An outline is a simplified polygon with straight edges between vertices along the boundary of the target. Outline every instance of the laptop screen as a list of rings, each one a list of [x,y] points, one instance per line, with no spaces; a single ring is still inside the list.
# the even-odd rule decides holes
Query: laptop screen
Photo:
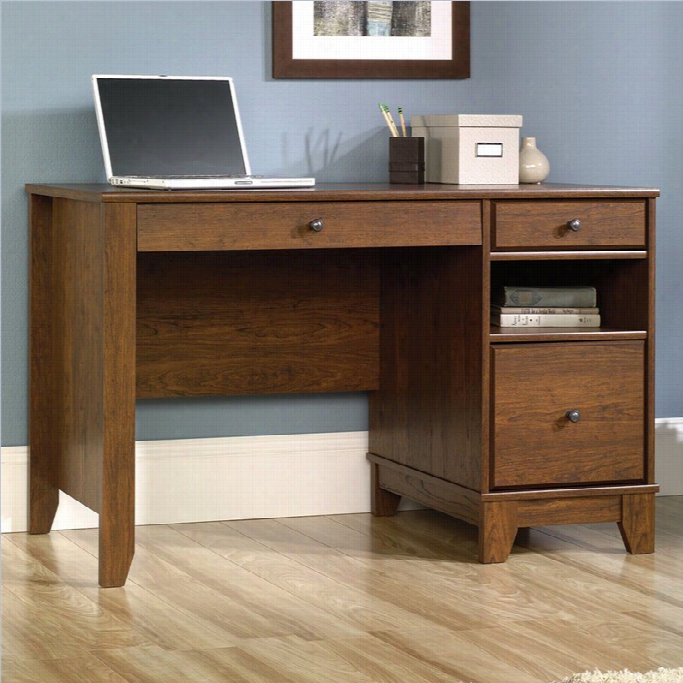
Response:
[[[100,98],[98,115],[106,166],[108,151],[111,176],[228,175],[250,173],[248,161],[243,148],[240,122],[231,79],[204,79],[157,77],[95,76],[96,96]]]

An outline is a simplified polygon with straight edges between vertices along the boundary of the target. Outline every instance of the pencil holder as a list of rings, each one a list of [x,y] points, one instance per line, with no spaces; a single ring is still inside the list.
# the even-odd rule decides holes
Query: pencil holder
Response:
[[[424,137],[389,137],[389,182],[399,184],[421,184],[425,182]]]

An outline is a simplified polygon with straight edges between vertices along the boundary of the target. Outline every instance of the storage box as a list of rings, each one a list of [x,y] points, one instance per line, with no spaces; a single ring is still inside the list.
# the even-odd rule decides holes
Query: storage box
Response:
[[[415,116],[411,118],[411,136],[425,138],[426,181],[434,183],[492,185],[519,183],[519,130],[522,125],[522,115],[479,115],[461,114],[448,115]]]

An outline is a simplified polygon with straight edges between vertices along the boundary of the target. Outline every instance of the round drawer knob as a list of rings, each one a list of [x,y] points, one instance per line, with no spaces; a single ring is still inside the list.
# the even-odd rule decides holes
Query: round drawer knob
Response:
[[[310,229],[316,232],[319,232],[323,230],[324,224],[322,220],[318,218],[311,221],[310,221],[309,225]]]
[[[579,410],[573,409],[575,410],[569,410],[566,412],[566,416],[569,421],[573,423],[577,423],[580,419],[580,414]]]
[[[574,232],[578,232],[580,230],[581,226],[581,221],[578,219],[572,219],[574,220],[567,221],[567,228],[572,231]]]

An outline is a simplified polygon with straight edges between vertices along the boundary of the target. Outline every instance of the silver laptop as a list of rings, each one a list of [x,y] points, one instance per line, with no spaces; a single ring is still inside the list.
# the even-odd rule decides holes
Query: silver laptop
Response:
[[[105,75],[92,75],[97,119],[107,178],[112,185],[167,190],[311,187],[316,183],[313,177],[292,178],[252,175],[244,140],[233,80],[228,77],[192,77]]]

